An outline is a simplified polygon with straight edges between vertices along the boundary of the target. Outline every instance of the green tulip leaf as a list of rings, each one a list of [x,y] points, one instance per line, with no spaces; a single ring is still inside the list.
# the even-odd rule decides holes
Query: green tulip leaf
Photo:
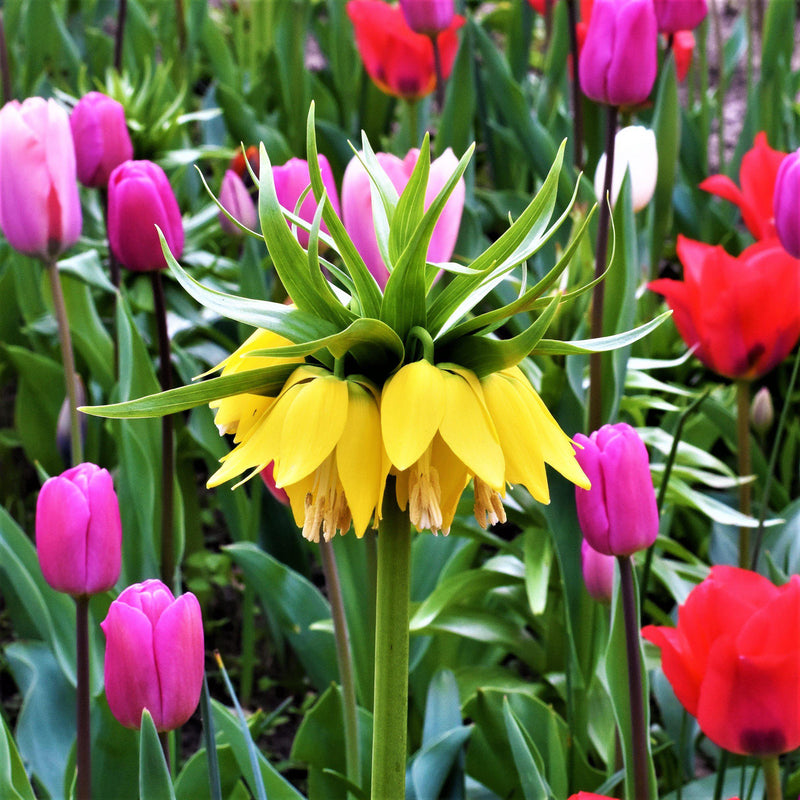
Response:
[[[525,800],[550,800],[554,796],[543,775],[544,771],[544,762],[535,744],[522,726],[512,709],[506,696],[503,700],[503,714],[506,730],[514,761],[520,780]]]
[[[169,772],[159,738],[152,717],[146,708],[142,713],[142,720],[140,736],[139,788],[141,800],[176,800]]]
[[[105,405],[80,407],[80,411],[95,416],[123,419],[157,417],[180,412],[222,398],[244,393],[274,396],[278,394],[289,376],[297,367],[297,362],[257,369],[225,376],[221,376],[121,403]]]
[[[0,763],[0,794],[8,800],[35,800],[35,795],[26,774],[24,766],[11,733],[4,719],[0,717]]]
[[[398,200],[390,227],[388,245],[391,264],[396,264],[406,246],[411,240],[416,229],[423,217],[425,197],[430,173],[430,147],[429,136],[426,132],[420,149],[418,158],[408,182]]]

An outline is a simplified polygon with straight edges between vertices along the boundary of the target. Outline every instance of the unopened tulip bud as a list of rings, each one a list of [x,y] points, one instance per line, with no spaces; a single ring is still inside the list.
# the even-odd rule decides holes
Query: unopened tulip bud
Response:
[[[704,20],[707,14],[707,0],[653,0],[653,4],[657,21],[659,33],[674,33],[685,30],[693,30]]]
[[[580,56],[579,73],[581,88],[590,99],[613,106],[631,106],[643,103],[649,95],[655,82],[657,67],[657,23],[651,0],[595,0],[585,42]]]
[[[613,593],[614,573],[616,566],[616,559],[612,556],[595,551],[584,538],[581,548],[581,561],[583,578],[588,593],[594,600],[606,604],[610,603]]]
[[[618,130],[615,139],[615,154],[613,168],[611,195],[611,204],[614,208],[622,183],[627,168],[630,173],[630,185],[634,212],[641,210],[649,204],[655,190],[658,170],[658,158],[655,135],[653,131],[642,126],[629,126]],[[599,201],[604,203],[603,190],[606,165],[606,155],[604,152],[598,163],[594,180],[595,192]]]
[[[68,115],[54,100],[32,97],[21,103],[15,100],[6,103],[0,111],[0,228],[12,247],[21,252],[51,261],[77,241],[81,233],[82,217],[76,174],[75,153]]]
[[[184,234],[180,210],[170,183],[160,166],[146,160],[124,162],[111,173],[108,188],[108,231],[111,248],[118,262],[131,271],[152,271],[167,267],[156,228],[160,228],[174,257],[179,258],[183,250]]]
[[[199,701],[204,671],[204,641],[201,609],[196,597],[190,591],[175,599],[167,586],[160,581],[151,579],[128,587],[113,601],[101,626],[106,637],[105,665],[104,670],[106,695],[111,712],[122,725],[129,728],[139,728],[143,709],[149,710],[158,731],[169,731],[183,725],[193,713]]]
[[[254,201],[243,181],[235,171],[230,169],[225,172],[220,190],[219,201],[230,215],[245,227],[255,231],[258,222],[258,215]],[[221,211],[218,216],[220,225],[225,232],[232,235],[242,235],[243,231]]]
[[[110,474],[95,464],[83,463],[45,482],[38,496],[36,514],[36,548],[42,572],[48,584],[55,589],[79,597],[103,592],[113,587],[119,577],[121,565],[121,525],[118,501]]]
[[[591,547],[606,555],[627,556],[652,545],[658,534],[659,518],[646,447],[636,431],[625,422],[612,425],[605,425],[589,437],[579,433],[573,437],[576,444],[576,458],[592,486],[588,490],[576,487],[575,494],[579,523],[584,536]]]
[[[759,435],[763,435],[769,430],[773,423],[774,419],[774,409],[771,394],[768,388],[765,386],[760,388],[753,399],[751,406],[750,413],[751,424],[753,428]]]
[[[408,26],[417,33],[433,36],[447,29],[450,25],[455,15],[454,0],[400,0],[400,6]]]
[[[70,115],[70,124],[74,141],[78,179],[84,185],[90,187],[106,187],[111,173],[116,166],[133,158],[133,148],[127,127],[123,105],[115,100],[99,92],[93,91],[81,98]]]
[[[800,150],[790,154],[783,159],[778,170],[773,197],[773,203],[775,218],[775,225],[781,243],[786,251],[795,258],[800,258]]]

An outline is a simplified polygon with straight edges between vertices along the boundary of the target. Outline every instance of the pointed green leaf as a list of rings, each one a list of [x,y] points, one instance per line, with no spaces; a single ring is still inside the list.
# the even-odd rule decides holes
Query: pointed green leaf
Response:
[[[294,236],[288,226],[276,193],[271,166],[266,150],[262,144],[260,150],[259,191],[258,211],[263,234],[276,271],[288,294],[299,310],[322,317],[340,328],[351,321],[356,316],[340,303],[319,269],[308,271],[306,252]]]
[[[644,337],[660,325],[671,315],[672,311],[666,311],[649,322],[628,331],[610,336],[569,342],[553,340],[542,339],[534,349],[536,354],[561,355],[583,353],[604,352],[628,345]]]
[[[80,411],[89,415],[111,418],[139,418],[156,417],[179,412],[222,398],[244,393],[259,394],[269,396],[277,395],[288,377],[298,366],[297,362],[288,364],[250,370],[225,376],[221,376],[121,403],[107,405],[80,407]]]
[[[515,764],[520,780],[525,800],[550,800],[553,795],[543,775],[544,767],[544,762],[535,744],[522,726],[511,708],[507,697],[503,698],[503,714],[506,730]]]
[[[154,723],[149,711],[145,708],[142,713],[142,721],[140,733],[139,787],[141,800],[176,800],[169,772],[165,760],[164,755]]]
[[[418,158],[407,184],[398,200],[390,227],[389,238],[389,249],[390,263],[396,264],[424,214],[424,205],[430,170],[430,148],[429,135],[426,133],[420,149]]]
[[[0,716],[0,765],[0,796],[9,800],[35,800],[35,795],[28,779],[13,737],[7,726],[4,718]]]
[[[381,293],[377,283],[364,262],[346,231],[342,222],[331,204],[326,204],[322,214],[331,237],[353,281],[356,299],[359,303],[364,316],[377,318],[380,312]],[[308,114],[307,137],[307,155],[312,189],[317,200],[321,197],[324,190],[319,164],[314,123],[314,103],[312,103]]]

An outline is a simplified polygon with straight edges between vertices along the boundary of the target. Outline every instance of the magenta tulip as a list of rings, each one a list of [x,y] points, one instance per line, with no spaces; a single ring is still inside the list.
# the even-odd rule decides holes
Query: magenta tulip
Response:
[[[0,227],[13,249],[51,261],[78,240],[81,232],[82,218],[76,173],[75,153],[67,112],[54,101],[32,96],[21,103],[10,100],[0,111]]]
[[[174,257],[179,258],[183,249],[184,235],[180,210],[171,186],[162,168],[148,160],[126,161],[113,170],[109,180],[108,215],[108,231],[111,248],[118,261],[126,268],[135,271],[152,271],[167,268],[156,227],[160,228]]]
[[[430,36],[434,36],[449,28],[455,16],[454,0],[400,0],[400,6],[408,26],[415,32]]]
[[[118,501],[109,472],[91,463],[83,463],[47,480],[38,494],[35,526],[36,546],[41,569],[47,583],[56,590],[75,596],[85,596],[105,591],[113,587],[119,577],[121,565],[121,525]]]
[[[795,258],[800,258],[800,149],[782,159],[775,184],[773,201],[775,226],[779,238],[785,250]]]
[[[380,253],[373,223],[370,178],[357,156],[349,162],[344,175],[342,189],[343,221],[346,229],[370,271],[381,286],[385,286],[389,273]],[[435,263],[447,262],[451,259],[458,235],[465,198],[465,184],[462,177],[449,197],[435,226],[428,250],[427,261]],[[385,153],[376,153],[379,164],[387,174],[398,193],[402,193],[416,164],[419,154],[418,149],[411,149],[404,159]],[[425,197],[425,208],[429,206],[456,168],[458,161],[449,147],[441,156],[432,162]]]
[[[258,216],[255,203],[241,177],[234,171],[230,169],[225,172],[220,190],[219,201],[232,217],[248,229],[255,230],[258,223]],[[242,230],[224,214],[219,212],[219,222],[223,230],[232,235],[242,235]]]
[[[298,200],[303,193],[310,185],[310,178],[308,162],[298,158],[292,158],[281,166],[273,166],[272,171],[277,196],[281,205],[290,212],[295,213]],[[327,201],[339,215],[340,211],[339,197],[330,164],[324,155],[319,155],[319,162],[322,179],[327,195]],[[317,204],[313,192],[309,191],[296,214],[310,225],[317,210]],[[309,232],[299,227],[297,227],[297,237],[302,246],[308,248]],[[327,227],[323,221],[320,229],[327,233]]]
[[[591,489],[576,488],[575,492],[578,517],[582,532],[589,545],[599,552],[607,555],[626,556],[650,546],[658,535],[659,520],[647,451],[643,442],[635,430],[625,422],[613,425],[605,425],[589,437],[579,433],[573,437],[576,444],[576,459],[591,483]]]
[[[595,0],[584,45],[580,55],[579,72],[581,88],[588,97],[598,102],[614,106],[633,106],[644,102],[652,90],[657,70],[657,24],[652,0]]]
[[[680,31],[690,31],[697,27],[703,21],[707,14],[707,0],[652,0],[657,20],[658,31],[664,33],[676,33]]]
[[[110,709],[117,720],[127,728],[140,728],[142,711],[146,708],[150,713],[158,731],[172,730],[184,724],[196,709],[200,696],[204,671],[204,638],[200,606],[193,593],[185,593],[176,599],[161,581],[152,579],[128,587],[112,602],[106,618],[101,625],[106,637],[105,668],[105,690]]]
[[[612,598],[616,560],[613,556],[598,552],[584,539],[581,548],[581,561],[583,578],[588,594],[595,600],[602,603],[609,603]]]
[[[116,166],[133,158],[133,148],[128,130],[123,106],[115,100],[99,92],[93,91],[81,98],[70,115],[70,124],[74,141],[78,180],[84,185],[90,187],[106,187],[111,173]]]

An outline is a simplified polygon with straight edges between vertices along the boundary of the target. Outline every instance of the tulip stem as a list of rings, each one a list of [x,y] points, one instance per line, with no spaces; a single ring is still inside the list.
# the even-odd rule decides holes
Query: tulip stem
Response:
[[[71,449],[71,459],[73,466],[83,462],[82,442],[79,417],[77,407],[77,376],[71,337],[62,287],[57,263],[53,259],[45,264],[49,276],[59,336],[70,415]]]
[[[127,13],[127,0],[119,0],[118,6],[117,21],[114,43],[114,53],[113,62],[115,70],[120,74],[122,71],[122,62],[123,52],[124,32]]]
[[[737,384],[737,432],[738,470],[740,480],[748,480],[739,485],[739,509],[741,513],[750,516],[751,512],[751,485],[748,479],[752,472],[749,420],[750,396],[750,386],[748,381],[740,380]],[[749,528],[741,527],[739,531],[739,566],[746,569],[750,564],[750,543]]]
[[[647,745],[640,656],[639,618],[636,601],[632,560],[630,556],[618,556],[620,571],[620,587],[622,594],[627,656],[632,734],[634,786],[632,797],[636,800],[646,800],[649,796],[647,754]]]
[[[330,602],[336,648],[337,661],[342,689],[342,698],[347,776],[351,783],[359,787],[361,770],[358,728],[358,717],[352,656],[348,629],[339,575],[332,543],[322,540],[320,544],[321,563]]]
[[[88,596],[76,597],[76,650],[77,694],[76,715],[77,723],[76,730],[77,734],[76,757],[77,777],[76,794],[77,800],[91,800],[91,745],[90,722],[90,686],[88,621],[89,601]]]
[[[13,92],[7,46],[2,11],[0,11],[0,70],[2,82],[2,103],[4,104],[10,101],[13,97]]]
[[[445,80],[442,65],[440,49],[438,43],[438,34],[434,34],[429,37],[432,43],[436,82],[435,92],[436,98],[436,102],[439,113],[443,112],[445,100]]]
[[[766,796],[766,800],[782,800],[783,796],[778,755],[762,758],[762,766],[765,780]]]
[[[579,57],[577,33],[577,23],[576,0],[567,0],[568,23],[573,72],[571,84],[574,142],[573,161],[576,171],[583,171],[583,130],[582,97],[579,79]]]
[[[161,571],[163,582],[174,591],[176,565],[173,520],[174,455],[173,450],[173,417],[168,414],[162,417],[162,470],[161,503]],[[172,387],[171,355],[167,324],[166,305],[161,271],[152,271],[151,275],[155,315],[159,341],[160,375],[161,388],[164,392]]]
[[[372,786],[371,797],[392,800],[405,797],[405,783],[408,689],[410,558],[411,529],[408,514],[400,510],[395,499],[394,481],[388,480],[377,544],[378,569],[377,582],[373,745],[372,750]]]
[[[612,183],[618,110],[617,106],[607,106],[606,149],[606,164],[603,193],[600,199],[600,205],[594,278],[598,280],[606,270],[607,256],[608,232],[610,216],[610,198]],[[603,418],[602,403],[602,353],[591,353],[590,358],[590,376],[588,422],[589,432],[601,428]],[[604,281],[600,280],[593,289],[591,320],[591,338],[600,338],[603,331]]]

